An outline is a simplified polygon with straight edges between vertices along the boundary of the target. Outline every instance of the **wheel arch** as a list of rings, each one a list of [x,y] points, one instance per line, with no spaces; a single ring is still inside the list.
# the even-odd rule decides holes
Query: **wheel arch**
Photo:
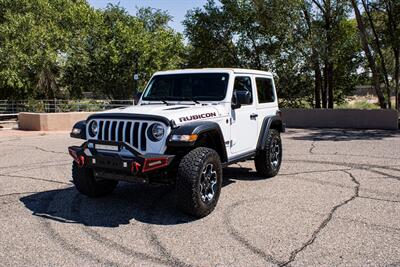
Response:
[[[172,130],[170,136],[175,135],[186,135],[197,134],[198,136],[197,140],[193,142],[174,141],[170,141],[167,143],[168,148],[180,148],[188,150],[202,146],[214,149],[217,152],[221,159],[221,162],[227,162],[227,153],[224,139],[222,131],[218,123],[210,121],[202,121],[200,122],[195,122],[182,125],[177,128]]]
[[[86,140],[86,120],[82,120],[75,123],[70,134],[70,137],[75,138]]]
[[[270,131],[270,129],[275,129],[279,131],[280,132],[285,132],[285,125],[282,120],[280,116],[275,115],[273,116],[268,116],[264,118],[258,140],[257,146],[257,150],[264,150],[265,148],[265,144],[264,139],[265,141],[268,136]]]

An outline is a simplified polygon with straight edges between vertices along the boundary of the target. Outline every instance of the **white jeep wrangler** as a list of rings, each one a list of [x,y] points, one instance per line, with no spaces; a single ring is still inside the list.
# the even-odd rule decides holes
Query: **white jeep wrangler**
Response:
[[[282,148],[280,134],[285,128],[280,117],[274,81],[271,73],[261,71],[241,69],[190,69],[159,72],[154,74],[140,98],[137,105],[98,113],[89,116],[87,120],[76,123],[70,136],[86,140],[82,145],[69,147],[69,152],[73,159],[72,174],[74,183],[78,191],[90,197],[100,197],[112,192],[119,181],[161,183],[174,183],[177,189],[177,205],[183,211],[197,217],[204,217],[213,211],[219,198],[222,182],[222,168],[234,163],[254,158],[256,171],[263,177],[271,177],[276,175],[280,168],[282,157]]]

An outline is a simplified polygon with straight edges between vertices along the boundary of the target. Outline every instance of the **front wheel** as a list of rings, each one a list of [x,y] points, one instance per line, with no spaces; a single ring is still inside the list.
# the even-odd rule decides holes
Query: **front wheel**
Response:
[[[281,165],[282,157],[282,146],[280,134],[278,130],[274,129],[270,129],[269,134],[265,141],[265,149],[263,150],[257,151],[257,154],[255,158],[255,166],[258,173],[264,177],[269,178],[277,175],[279,171]]]
[[[103,179],[99,180],[94,177],[93,170],[85,167],[78,167],[77,163],[74,160],[72,168],[72,175],[73,181],[77,190],[81,193],[89,197],[95,198],[104,196],[110,194],[116,187],[119,181]]]
[[[215,150],[203,147],[199,147],[191,151],[182,158],[179,165],[177,176],[177,206],[184,212],[199,218],[204,217],[211,213],[214,209],[218,201],[222,184],[222,165],[219,156]]]

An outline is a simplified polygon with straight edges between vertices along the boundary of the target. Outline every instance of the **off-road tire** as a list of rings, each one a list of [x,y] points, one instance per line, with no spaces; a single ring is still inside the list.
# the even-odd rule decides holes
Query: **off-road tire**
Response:
[[[102,180],[96,180],[93,173],[93,170],[88,168],[82,167],[78,167],[77,163],[74,160],[72,167],[72,175],[73,181],[77,190],[81,193],[89,197],[94,198],[105,196],[109,194],[117,187],[118,181],[104,179]]]
[[[257,152],[255,159],[255,166],[258,174],[266,178],[273,177],[277,175],[279,171],[281,165],[282,159],[282,146],[280,134],[278,130],[274,129],[270,129],[269,134],[264,142],[265,142],[265,149]],[[279,149],[279,156],[277,157],[278,161],[276,167],[272,162],[271,157],[273,157],[273,150],[272,146],[274,146],[277,144],[274,142],[277,142]]]
[[[181,160],[178,168],[176,188],[177,190],[177,205],[180,210],[186,213],[199,218],[204,217],[211,213],[214,209],[218,201],[222,185],[222,167],[220,158],[217,152],[212,149],[204,147],[199,147],[194,149],[184,156]],[[213,198],[207,202],[202,199],[202,187],[201,183],[203,171],[212,164],[213,173],[216,174]]]

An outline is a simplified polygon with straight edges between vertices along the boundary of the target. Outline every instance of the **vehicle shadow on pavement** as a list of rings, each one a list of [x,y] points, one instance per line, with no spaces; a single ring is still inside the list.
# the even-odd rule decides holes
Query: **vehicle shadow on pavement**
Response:
[[[166,225],[173,225],[193,222],[198,219],[182,213],[175,207],[175,189],[173,186],[120,183],[114,192],[107,197],[91,199],[81,194],[73,187],[40,192],[19,199],[34,215],[46,220],[51,220],[63,223],[75,223],[88,226],[105,227],[115,227],[132,223],[135,221],[147,224]],[[224,171],[225,177],[223,186],[227,186],[232,183],[238,180],[248,180],[261,179],[247,168],[228,168]]]
[[[236,166],[232,166],[224,169],[223,173],[224,177],[223,186],[228,186],[228,185],[236,182],[237,181],[250,181],[263,180],[267,178],[261,176],[255,171],[252,168]]]
[[[390,130],[362,130],[350,129],[346,130],[342,129],[313,129],[312,131],[302,132],[301,135],[289,136],[295,133],[296,135],[296,131],[287,130],[287,136],[291,139],[295,140],[316,141],[342,141],[365,140],[381,140],[387,138],[396,137],[400,137],[400,131]]]

